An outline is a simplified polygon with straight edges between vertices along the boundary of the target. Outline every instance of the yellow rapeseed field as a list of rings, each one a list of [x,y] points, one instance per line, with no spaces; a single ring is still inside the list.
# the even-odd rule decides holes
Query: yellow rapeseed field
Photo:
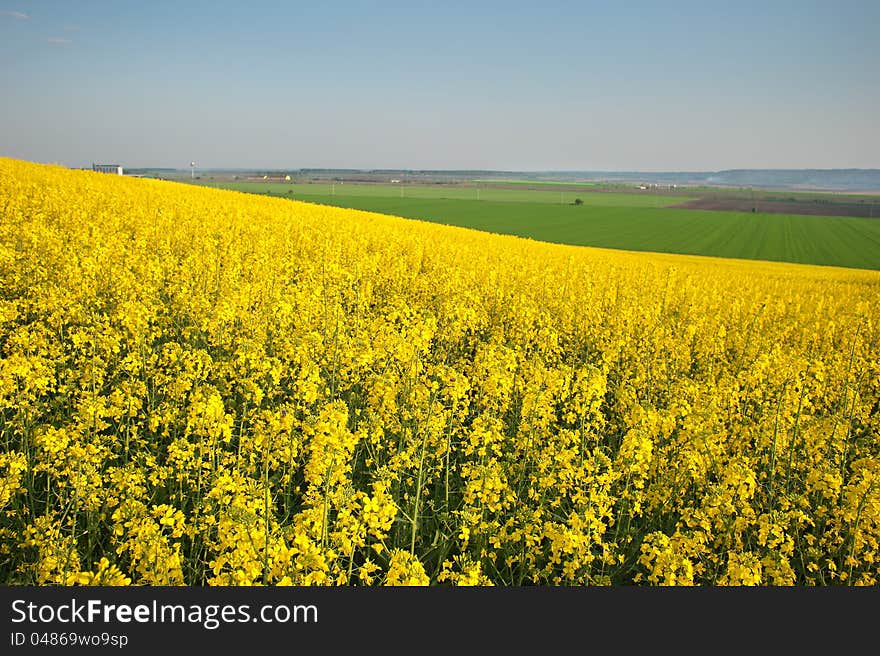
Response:
[[[372,214],[157,181],[130,179],[0,158],[0,584],[641,585],[877,585],[880,566],[880,272],[619,252],[554,245]]]

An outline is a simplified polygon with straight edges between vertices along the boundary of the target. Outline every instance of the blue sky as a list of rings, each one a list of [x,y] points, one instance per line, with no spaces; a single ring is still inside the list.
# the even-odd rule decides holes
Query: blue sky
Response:
[[[127,166],[218,167],[325,167],[536,170],[715,170],[727,168],[880,168],[880,2],[542,2],[349,2],[321,3],[169,2],[0,0],[0,155],[76,166],[110,160]]]

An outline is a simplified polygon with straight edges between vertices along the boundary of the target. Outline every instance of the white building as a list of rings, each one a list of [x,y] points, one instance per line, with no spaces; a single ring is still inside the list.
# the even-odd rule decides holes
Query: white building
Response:
[[[116,164],[98,164],[92,163],[92,170],[97,172],[108,173],[114,174],[123,175],[123,166]]]

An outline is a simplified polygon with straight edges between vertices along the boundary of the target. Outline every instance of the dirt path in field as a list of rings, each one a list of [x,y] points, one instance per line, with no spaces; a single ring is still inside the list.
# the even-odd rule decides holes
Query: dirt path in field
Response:
[[[741,198],[729,199],[707,198],[701,198],[669,207],[682,209],[749,212],[770,213],[798,215],[841,216],[880,218],[880,199],[876,202],[867,201],[853,202],[844,202],[820,200],[786,201]]]

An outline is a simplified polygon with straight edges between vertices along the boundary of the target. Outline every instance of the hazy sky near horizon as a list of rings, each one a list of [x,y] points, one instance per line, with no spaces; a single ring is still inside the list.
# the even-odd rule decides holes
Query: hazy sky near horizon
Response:
[[[335,2],[331,3],[175,2],[0,0],[0,156],[78,166],[106,160],[130,167],[187,167],[193,159],[201,168],[355,168],[690,171],[735,168],[880,168],[880,4],[877,0],[726,2],[458,2]]]

